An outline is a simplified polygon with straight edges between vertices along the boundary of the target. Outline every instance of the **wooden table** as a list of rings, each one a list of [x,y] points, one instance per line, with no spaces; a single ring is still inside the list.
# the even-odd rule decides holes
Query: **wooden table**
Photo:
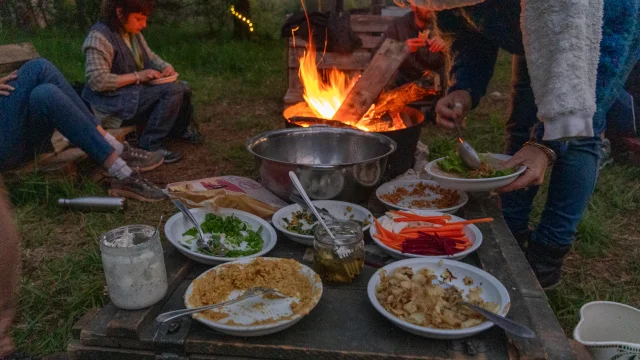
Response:
[[[556,319],[524,256],[509,231],[494,200],[485,195],[472,195],[462,215],[469,218],[492,217],[497,221],[479,225],[485,241],[476,254],[464,260],[483,268],[501,281],[510,293],[512,303],[509,317],[532,328],[538,335],[537,339],[527,340],[511,337],[496,327],[470,338],[454,341],[426,339],[409,334],[393,325],[375,310],[368,300],[365,286],[376,268],[366,266],[361,277],[351,285],[343,286],[325,285],[323,296],[317,307],[296,325],[282,332],[268,336],[253,338],[238,338],[220,334],[187,317],[168,324],[157,325],[153,319],[162,312],[184,308],[182,297],[190,282],[208,268],[189,260],[170,247],[166,249],[166,263],[169,276],[169,291],[165,300],[150,308],[138,311],[119,310],[111,304],[86,314],[73,328],[73,338],[68,348],[71,359],[111,360],[132,359],[140,360],[271,359],[304,360],[327,359],[361,359],[366,360],[389,359],[575,359],[567,338]],[[306,248],[280,236],[278,244],[270,256],[292,258],[302,261]]]

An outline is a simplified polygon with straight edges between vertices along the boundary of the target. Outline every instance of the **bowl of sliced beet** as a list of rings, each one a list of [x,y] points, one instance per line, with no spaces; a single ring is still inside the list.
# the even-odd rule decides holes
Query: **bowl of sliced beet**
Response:
[[[475,223],[488,222],[494,220],[490,218],[467,220],[456,216],[434,211],[410,210],[412,211],[390,211],[376,220],[369,230],[371,236],[375,243],[391,256],[396,259],[417,258],[442,258],[460,260],[477,250],[482,243],[482,234]]]

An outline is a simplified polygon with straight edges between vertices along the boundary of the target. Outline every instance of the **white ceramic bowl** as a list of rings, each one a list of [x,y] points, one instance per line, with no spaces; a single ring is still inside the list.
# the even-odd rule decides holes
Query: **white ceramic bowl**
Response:
[[[428,210],[439,211],[445,213],[452,214],[456,212],[468,202],[468,195],[463,191],[457,190],[461,200],[454,206],[446,208],[423,208],[409,207],[412,200],[432,200],[440,198],[440,195],[438,195],[429,190],[426,190],[426,196],[407,196],[397,204],[393,204],[382,199],[381,195],[392,193],[398,188],[404,187],[410,190],[417,184],[423,183],[426,184],[440,186],[442,186],[436,182],[431,180],[394,180],[381,185],[376,191],[377,198],[388,207],[392,209],[409,210]]]
[[[188,249],[181,245],[180,241],[184,232],[193,227],[192,223],[179,212],[172,216],[166,223],[164,228],[166,237],[173,246],[184,255],[197,262],[209,265],[215,265],[224,262],[233,261],[246,258],[253,258],[264,255],[273,249],[277,241],[277,234],[271,225],[261,218],[252,214],[243,211],[232,209],[221,209],[218,213],[222,215],[233,215],[250,225],[253,230],[258,230],[262,225],[263,229],[260,234],[264,242],[262,250],[255,254],[244,257],[219,257],[206,255],[199,252]],[[201,208],[189,209],[196,219],[201,224],[204,220],[206,214],[212,212]]]
[[[313,202],[314,206],[327,209],[335,218],[342,220],[356,220],[361,221],[368,220],[370,223],[373,222],[373,216],[370,211],[363,207],[358,205],[346,202],[330,200],[318,200]],[[285,229],[286,225],[283,218],[291,218],[292,213],[303,210],[298,204],[292,204],[277,211],[272,217],[272,222],[275,228],[280,231],[288,238],[294,241],[307,246],[313,246],[314,235],[304,235],[292,232]],[[363,227],[363,232],[369,229],[370,224]],[[347,211],[347,207],[351,207],[351,211]],[[353,219],[349,218],[353,215]]]
[[[615,360],[640,359],[640,310],[631,306],[619,303],[606,301],[596,301],[584,304],[580,310],[580,321],[574,330],[573,337],[587,348],[594,360]]]
[[[414,271],[425,268],[430,268],[439,278],[441,273],[447,269],[457,278],[450,283],[463,291],[465,296],[469,289],[480,286],[482,290],[482,298],[486,301],[498,303],[500,307],[498,313],[502,316],[506,316],[510,307],[510,296],[502,283],[490,274],[478,268],[458,261],[437,259],[424,259],[408,259],[392,263],[378,270],[370,279],[367,290],[370,301],[376,310],[397,326],[410,333],[427,338],[442,339],[459,339],[474,335],[492,327],[493,323],[487,321],[479,325],[463,329],[440,329],[424,327],[410,323],[397,317],[388,311],[381,305],[376,297],[376,288],[380,281],[380,271],[386,271],[389,275],[396,269],[402,267],[411,267]],[[469,286],[463,284],[463,278],[468,276],[473,279],[473,284]]]
[[[378,234],[376,226],[372,226],[369,230],[371,237],[376,244],[392,257],[396,259],[419,258],[427,258],[444,259],[461,260],[478,249],[482,243],[483,239],[481,231],[473,224],[463,226],[463,231],[473,245],[465,250],[453,255],[431,256],[412,254],[404,253],[388,246],[374,236]],[[412,210],[412,212],[425,216],[436,216],[445,215],[441,212],[431,211],[420,211]],[[451,221],[465,221],[465,219],[452,215],[451,216]],[[381,216],[378,220],[380,222],[382,218]]]
[[[438,167],[437,162],[445,158],[440,158],[430,162],[426,166],[426,172],[438,183],[442,186],[453,189],[472,192],[479,192],[490,191],[507,185],[511,183],[526,170],[526,167],[520,166],[515,173],[505,176],[491,178],[473,179],[462,178],[443,171]],[[511,156],[502,154],[492,154],[486,153],[480,155],[489,156],[500,161],[510,160]]]
[[[277,299],[266,299],[255,297],[219,309],[217,310],[229,314],[227,318],[218,321],[214,321],[194,314],[193,318],[205,325],[221,333],[234,336],[249,337],[263,336],[275,333],[291,327],[303,318],[307,314],[297,314],[286,319],[263,325],[231,325],[225,324],[229,321],[239,324],[245,323],[249,324],[258,320],[264,320],[278,316],[288,316],[292,314],[290,306],[293,298]],[[323,288],[322,283],[318,275],[307,266],[301,264],[301,271],[313,286],[313,298],[310,311],[316,306],[322,296]],[[219,265],[201,274],[197,279],[203,277],[210,271],[236,263],[247,264],[255,260],[255,258],[240,260]],[[184,294],[185,308],[195,308],[190,302],[194,282],[193,281]],[[238,296],[244,291],[234,291],[227,300],[229,300]],[[280,260],[276,258],[263,258],[271,261]],[[259,303],[263,303],[260,307],[254,306]]]

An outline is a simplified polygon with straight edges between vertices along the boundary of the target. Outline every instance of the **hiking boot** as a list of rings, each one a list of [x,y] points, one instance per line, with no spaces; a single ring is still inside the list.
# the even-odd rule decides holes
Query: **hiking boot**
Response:
[[[170,151],[165,148],[160,149],[155,152],[162,154],[162,155],[164,159],[164,163],[167,164],[175,163],[181,160],[183,156],[180,152]]]
[[[554,246],[538,242],[529,242],[527,250],[525,255],[541,286],[545,291],[553,289],[559,285],[562,275],[562,265],[565,257],[571,249],[571,245],[561,246]]]
[[[162,190],[145,178],[138,172],[134,172],[128,177],[122,180],[114,179],[111,182],[111,189],[108,191],[110,196],[130,198],[133,199],[146,202],[155,202],[163,200],[167,197]]]
[[[164,160],[163,154],[159,152],[151,152],[144,150],[135,148],[124,142],[124,150],[120,156],[127,164],[130,168],[138,168],[140,172],[147,172],[153,170],[163,164]]]
[[[512,233],[512,234],[523,252],[526,252],[527,244],[529,242],[531,235],[532,231],[531,229],[527,229],[526,231],[518,233]]]

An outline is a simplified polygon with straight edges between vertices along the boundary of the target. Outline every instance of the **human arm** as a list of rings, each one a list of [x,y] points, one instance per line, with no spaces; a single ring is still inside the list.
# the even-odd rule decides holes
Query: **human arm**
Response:
[[[144,83],[152,80],[161,77],[158,71],[151,69],[143,70],[143,71],[120,75],[111,73],[112,63],[114,56],[114,49],[110,42],[101,34],[97,31],[91,31],[87,37],[82,47],[86,57],[86,62],[85,73],[88,87],[92,90],[98,92],[103,92],[114,91],[122,87],[139,82]]]
[[[20,241],[18,233],[14,223],[4,184],[0,178],[0,235],[0,250],[0,275],[0,313],[0,358],[7,356],[13,351],[13,345],[11,337],[9,334],[15,312],[16,299],[15,295],[18,281],[18,274],[20,258],[20,254],[19,249]]]
[[[447,91],[448,95],[439,100],[436,109],[438,116],[438,124],[444,127],[451,128],[455,127],[452,121],[460,121],[469,111],[477,106],[481,98],[486,92],[496,61],[499,48],[478,32],[470,28],[455,14],[450,11],[444,11],[438,14],[438,23],[442,31],[455,34],[455,39],[451,47],[453,62],[450,73],[452,83]],[[453,108],[459,102],[461,106]]]
[[[141,45],[148,55],[151,68],[161,72],[163,77],[170,76],[174,75],[176,73],[172,65],[165,61],[159,56],[151,50],[146,41],[144,37],[140,34],[138,37],[140,41]]]
[[[600,41],[602,32],[603,0],[545,0],[541,1],[523,0],[521,23],[526,58],[533,92],[538,110],[537,117],[545,123],[543,140],[568,140],[574,138],[594,136],[593,125],[593,116],[596,110],[596,77],[600,51]]]

